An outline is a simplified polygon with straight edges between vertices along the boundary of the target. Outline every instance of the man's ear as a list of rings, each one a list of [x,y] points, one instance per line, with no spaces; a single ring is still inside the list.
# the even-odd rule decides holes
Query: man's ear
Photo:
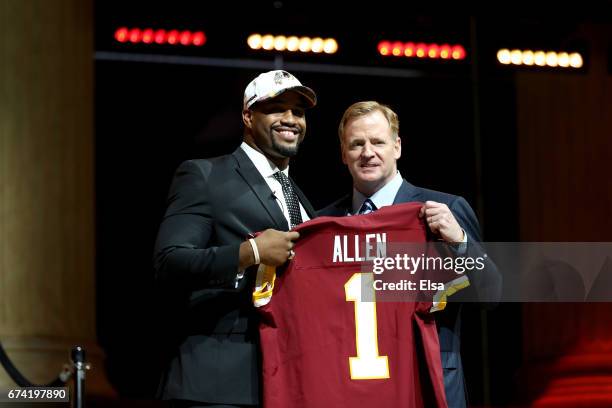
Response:
[[[395,153],[394,156],[397,161],[401,156],[401,139],[398,134],[398,136],[396,138],[394,146]]]
[[[252,128],[252,116],[253,112],[251,110],[245,109],[244,109],[242,113],[242,117],[245,127],[250,128],[248,129]]]
[[[347,161],[345,156],[345,152],[343,140],[341,140],[340,145],[340,151],[342,163],[346,165],[347,163]]]

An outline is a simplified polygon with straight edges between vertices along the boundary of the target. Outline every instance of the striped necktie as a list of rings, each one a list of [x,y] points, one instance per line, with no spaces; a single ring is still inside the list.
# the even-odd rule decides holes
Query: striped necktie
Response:
[[[364,202],[358,212],[359,215],[363,214],[367,214],[372,212],[376,210],[377,209],[373,202],[368,198]]]

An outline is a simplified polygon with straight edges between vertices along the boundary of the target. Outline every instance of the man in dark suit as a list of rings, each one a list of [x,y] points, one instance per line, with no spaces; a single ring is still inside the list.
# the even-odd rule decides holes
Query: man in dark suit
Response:
[[[473,210],[463,197],[417,187],[404,180],[397,169],[397,161],[401,155],[401,140],[399,136],[399,121],[397,115],[388,107],[373,101],[353,103],[345,112],[339,126],[339,133],[343,162],[347,167],[353,179],[353,192],[318,212],[318,215],[341,216],[367,213],[387,205],[406,202],[424,202],[419,215],[425,220],[432,233],[440,239],[457,245],[451,249],[464,256],[476,257],[483,255],[482,250],[477,244],[481,239],[479,224]],[[436,317],[439,334],[446,395],[450,407],[465,407],[467,403],[460,353],[460,304],[452,303]],[[485,270],[468,273],[471,294],[458,293],[472,301],[497,302],[501,289],[501,278],[493,263],[487,260]]]
[[[174,353],[160,385],[161,398],[172,400],[175,407],[258,406],[260,390],[257,319],[251,299],[255,265],[261,263],[278,266],[292,258],[294,241],[300,236],[297,232],[285,232],[294,226],[314,216],[314,211],[308,200],[288,176],[289,157],[295,155],[306,133],[305,110],[316,105],[316,94],[287,72],[278,70],[261,74],[246,87],[243,104],[244,143],[231,154],[210,159],[190,160],[181,164],[176,172],[170,190],[167,209],[158,233],[154,261],[157,280],[184,290],[187,306],[182,321],[180,344]],[[249,234],[263,232],[255,237]]]

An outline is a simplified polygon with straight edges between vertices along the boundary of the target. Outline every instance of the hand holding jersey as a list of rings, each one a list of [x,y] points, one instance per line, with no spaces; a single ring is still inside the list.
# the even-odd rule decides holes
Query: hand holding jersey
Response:
[[[272,229],[267,229],[254,239],[256,248],[250,248],[246,250],[248,256],[244,266],[240,263],[242,268],[259,263],[272,266],[279,266],[285,263],[289,258],[296,241],[299,237],[299,233],[294,231],[285,232]],[[259,257],[256,257],[254,251],[257,251]]]
[[[419,213],[419,217],[424,217],[432,233],[440,236],[442,240],[451,243],[455,243],[462,242],[465,237],[465,233],[446,204],[433,201],[426,201]]]

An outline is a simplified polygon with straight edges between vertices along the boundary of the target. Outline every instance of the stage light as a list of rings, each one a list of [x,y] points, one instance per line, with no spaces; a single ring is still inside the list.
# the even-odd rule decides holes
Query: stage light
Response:
[[[277,36],[275,37],[274,38],[274,49],[278,51],[283,51],[287,48],[286,47],[287,40],[285,36]]]
[[[533,51],[529,50],[522,52],[522,64],[530,66],[534,64],[534,55]]]
[[[431,44],[429,47],[427,55],[430,58],[438,58],[439,56],[439,48],[437,44]]]
[[[516,49],[515,49],[510,52],[510,60],[512,64],[516,65],[520,65],[522,62],[522,54],[520,50]]]
[[[287,40],[287,50],[293,52],[299,50],[299,38],[295,36],[290,36]]]
[[[569,67],[569,54],[566,52],[560,52],[558,56],[558,65],[561,67]]]
[[[162,44],[166,43],[166,31],[162,29],[159,29],[155,31],[154,38],[154,42],[157,44]]]
[[[323,51],[328,54],[332,54],[336,52],[338,49],[338,45],[335,39],[331,38],[330,38],[326,40],[325,40],[324,44]]]
[[[265,50],[272,50],[274,46],[274,36],[270,35],[264,35],[262,38],[262,48]]]
[[[403,57],[425,59],[448,59],[463,60],[466,56],[466,52],[464,47],[460,45],[455,45],[431,43],[430,44],[421,42],[415,44],[414,42],[406,42],[404,43],[397,41],[392,42],[387,40],[383,40],[378,43],[377,49],[380,55],[385,56]]]
[[[152,29],[148,28],[149,29],[145,29],[142,33],[142,42],[146,44],[150,44],[153,42],[154,38],[154,32]]]
[[[465,58],[466,54],[465,49],[460,45],[455,45],[452,49],[451,54],[452,58],[456,60],[462,60]]]
[[[546,58],[546,54],[542,51],[535,51],[534,54],[534,61],[535,65],[540,66],[545,66]]]
[[[571,67],[576,68],[581,68],[583,65],[583,61],[582,56],[578,53],[573,53],[569,55],[569,62]]]
[[[299,48],[298,46],[299,51],[304,52],[310,52],[311,48],[311,42],[310,38],[306,37],[301,37],[299,43]]]
[[[185,30],[180,33],[179,40],[180,44],[185,45],[190,45],[192,36],[191,37],[191,32]]]
[[[414,56],[415,52],[415,44],[411,42],[408,42],[404,44],[404,56],[409,57],[410,57]]]
[[[129,29],[125,27],[121,27],[115,31],[115,39],[119,42],[124,43],[128,41],[128,37]]]
[[[259,34],[253,34],[248,37],[247,42],[248,46],[252,49],[259,49],[262,47],[263,39],[262,41],[262,36]]]
[[[134,28],[130,30],[128,36],[129,41],[133,43],[137,43],[141,41],[141,33],[140,29]]]
[[[323,51],[323,49],[324,43],[322,38],[317,37],[312,40],[311,47],[312,52],[317,53],[319,53]]]
[[[200,31],[193,33],[192,40],[192,44],[195,46],[203,46],[206,42],[206,36],[204,32]]]
[[[415,53],[417,58],[422,58],[426,57],[427,53],[427,45],[423,43],[420,43],[416,44],[416,51]]]
[[[378,50],[381,55],[385,56],[389,54],[391,49],[391,45],[390,42],[386,41],[380,41],[378,45]]]
[[[179,34],[178,30],[170,30],[167,34],[167,43],[173,45],[177,44],[179,41]]]
[[[391,48],[391,52],[394,56],[398,56],[402,55],[403,51],[403,47],[404,47],[403,43],[402,43],[398,41],[393,43]]]
[[[497,53],[497,57],[498,61],[502,64],[507,65],[511,63],[510,50],[508,49],[500,49]]]
[[[447,44],[443,44],[440,48],[440,57],[443,59],[447,59],[451,58],[451,46]]]
[[[551,51],[546,53],[546,65],[550,67],[555,67],[558,65],[557,60],[558,60],[557,53]]]

